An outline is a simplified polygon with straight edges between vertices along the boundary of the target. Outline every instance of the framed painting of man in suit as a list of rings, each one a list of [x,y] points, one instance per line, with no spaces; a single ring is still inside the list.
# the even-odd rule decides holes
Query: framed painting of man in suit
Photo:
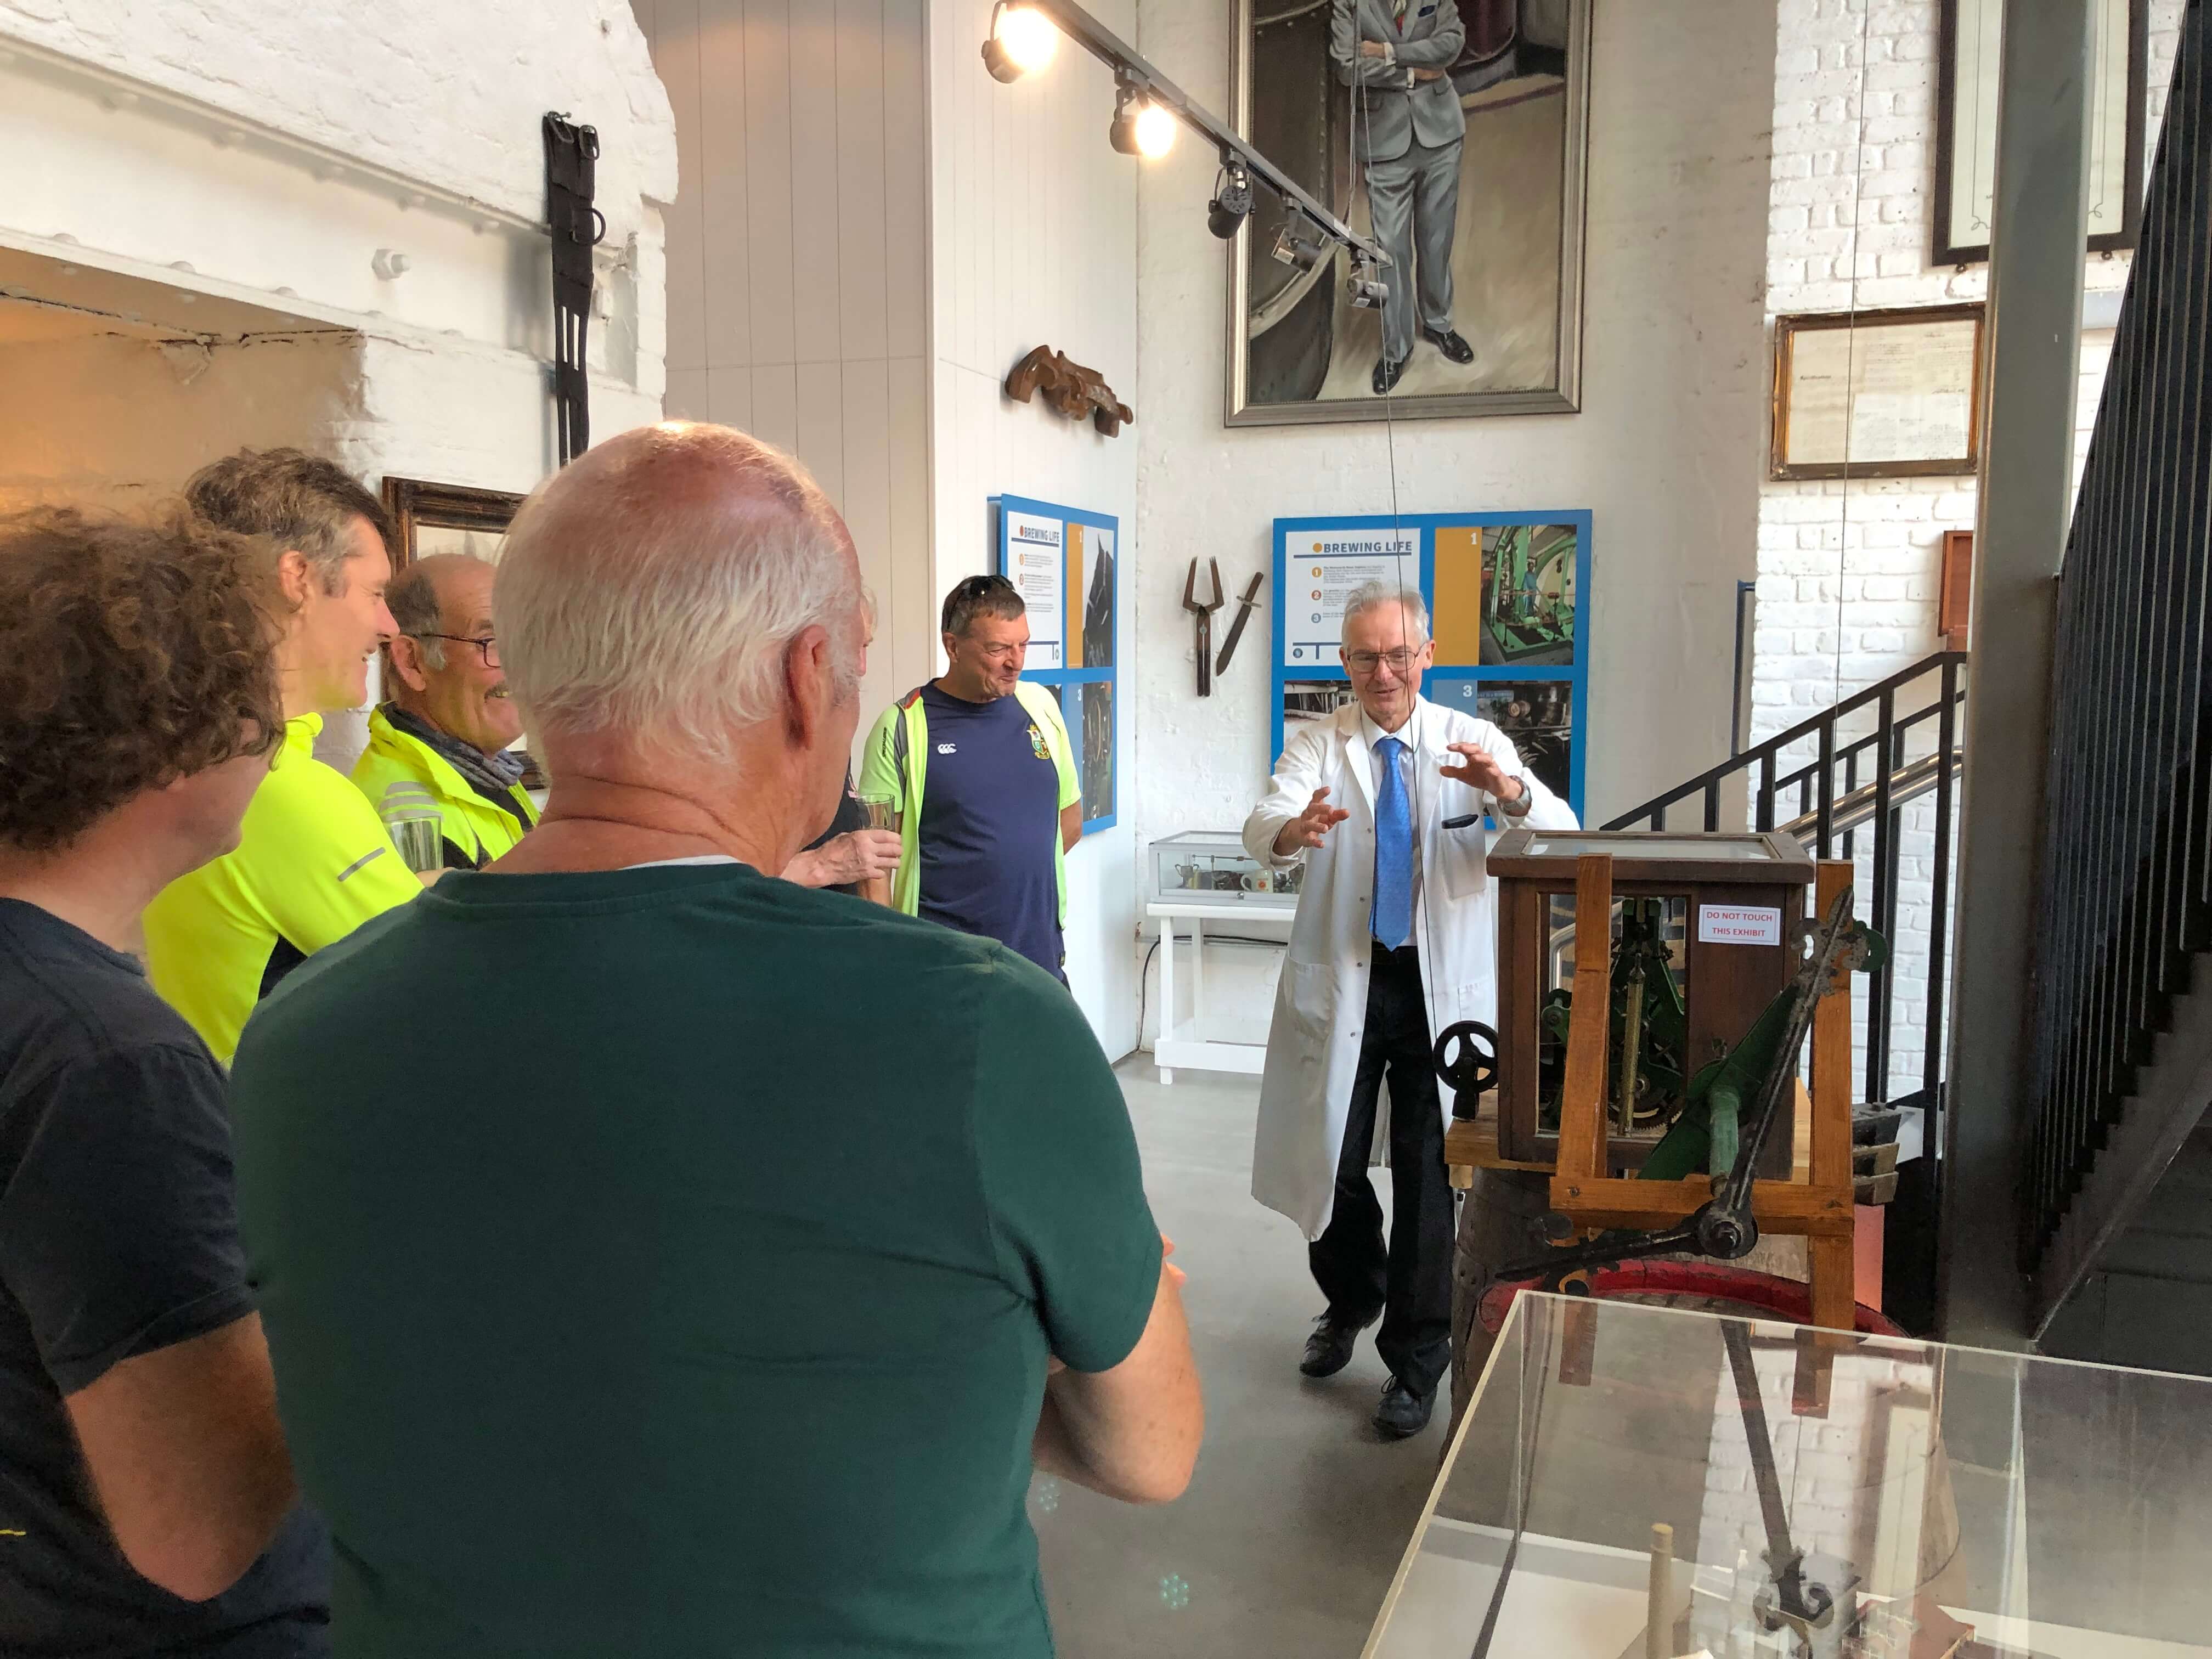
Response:
[[[1232,244],[1226,422],[1233,426],[1383,418],[1407,417],[1572,411],[1578,408],[1590,0],[1233,0],[1231,102],[1239,131],[1340,219],[1377,242],[1391,258],[1380,308],[1355,307],[1347,295],[1350,254],[1322,241],[1265,191]]]

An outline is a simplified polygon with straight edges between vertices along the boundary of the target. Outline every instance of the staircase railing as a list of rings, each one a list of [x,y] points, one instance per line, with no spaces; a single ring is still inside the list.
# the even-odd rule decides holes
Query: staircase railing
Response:
[[[1901,893],[1926,920],[1923,975],[1911,992],[1922,1005],[1919,1087],[1933,1092],[1942,1081],[1952,883],[1968,657],[1963,651],[1936,653],[1604,824],[1605,830],[1668,829],[1670,813],[1693,812],[1705,831],[1723,829],[1725,803],[1739,786],[1745,793],[1741,811],[1753,830],[1790,833],[1819,858],[1858,859],[1860,832],[1871,825],[1870,879],[1859,895],[1860,913],[1890,939],[1898,940]],[[1868,988],[1860,1099],[1881,1102],[1892,1098],[1893,1059],[1905,981],[1896,953]],[[1935,807],[1924,857],[1904,858],[1905,806],[1932,793]]]
[[[2051,702],[2051,762],[2042,855],[2022,1184],[2021,1267],[2033,1279],[2040,1324],[2082,1280],[2203,1115],[2212,1076],[2212,1010],[2203,996],[2212,933],[2212,428],[2205,402],[2212,367],[2212,78],[2203,5],[2188,7],[2135,256],[2076,504],[2060,586]]]

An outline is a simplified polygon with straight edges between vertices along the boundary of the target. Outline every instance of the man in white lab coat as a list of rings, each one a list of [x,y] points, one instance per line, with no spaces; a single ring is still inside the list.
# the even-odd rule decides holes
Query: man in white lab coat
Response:
[[[1376,1346],[1391,1371],[1374,1420],[1385,1439],[1404,1438],[1425,1427],[1449,1360],[1454,1207],[1442,1150],[1449,1100],[1431,1066],[1432,1033],[1460,1019],[1495,1020],[1496,909],[1480,823],[1446,830],[1443,821],[1469,814],[1555,830],[1577,827],[1571,811],[1524,768],[1512,743],[1496,726],[1421,699],[1419,686],[1434,653],[1419,591],[1370,583],[1348,599],[1340,653],[1357,702],[1290,736],[1267,795],[1243,826],[1247,851],[1272,868],[1304,863],[1301,896],[1274,1009],[1259,1111],[1253,1190],[1259,1200],[1299,1223],[1310,1242],[1310,1267],[1328,1304],[1305,1348],[1302,1372],[1326,1377],[1348,1364],[1358,1333],[1381,1316]],[[1382,1083],[1388,1073],[1393,1109],[1388,1114],[1394,1214],[1388,1247],[1368,1170]]]

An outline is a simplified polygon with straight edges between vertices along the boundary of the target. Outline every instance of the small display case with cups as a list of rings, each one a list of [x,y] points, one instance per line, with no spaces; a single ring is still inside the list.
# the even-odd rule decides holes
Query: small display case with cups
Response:
[[[1152,903],[1218,905],[1225,908],[1294,908],[1304,871],[1302,865],[1271,870],[1248,854],[1237,834],[1222,831],[1188,831],[1152,842]]]

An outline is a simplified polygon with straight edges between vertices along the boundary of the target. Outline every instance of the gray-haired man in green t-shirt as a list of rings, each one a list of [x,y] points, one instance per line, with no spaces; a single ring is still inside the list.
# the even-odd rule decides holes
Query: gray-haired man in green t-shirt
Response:
[[[788,458],[727,428],[672,423],[623,434],[580,457],[526,502],[507,537],[493,605],[510,684],[554,783],[543,824],[513,853],[320,954],[264,1005],[245,1032],[234,1079],[242,1209],[303,1487],[329,1519],[337,1547],[334,1632],[345,1656],[744,1652],[1043,1656],[1052,1650],[1024,1498],[1033,1465],[1134,1502],[1175,1498],[1194,1461],[1202,1417],[1177,1285],[1144,1196],[1133,1133],[1114,1078],[1080,1014],[1052,978],[1000,945],[769,877],[831,820],[855,726],[865,625],[852,543],[826,498]]]

